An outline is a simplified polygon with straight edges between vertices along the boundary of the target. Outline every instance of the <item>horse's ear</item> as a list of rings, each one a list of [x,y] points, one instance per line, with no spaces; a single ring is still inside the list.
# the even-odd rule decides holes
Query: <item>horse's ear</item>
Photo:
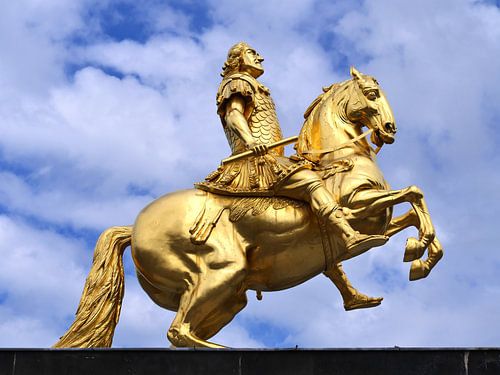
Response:
[[[362,80],[362,77],[360,72],[353,66],[351,66],[350,71],[350,73],[353,78],[358,80]]]

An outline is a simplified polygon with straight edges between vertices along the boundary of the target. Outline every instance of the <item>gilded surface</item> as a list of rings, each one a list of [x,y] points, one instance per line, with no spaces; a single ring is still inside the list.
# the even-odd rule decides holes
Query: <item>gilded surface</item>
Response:
[[[259,82],[248,71],[238,71],[224,76],[217,93],[216,102],[224,131],[233,154],[238,154],[248,149],[247,143],[253,143],[267,146],[282,140],[282,132],[278,120],[274,103],[270,94],[270,90]],[[312,167],[307,161],[293,162],[284,157],[284,147],[277,147],[269,150],[265,155],[256,155],[220,166],[217,170],[209,174],[204,182],[196,184],[197,188],[216,193],[230,195],[246,196],[250,195],[259,196],[271,196],[275,195],[273,187],[298,170]],[[227,119],[230,106],[229,102],[236,96],[244,99],[244,107],[241,114],[245,119],[250,141],[246,140],[227,123],[231,119]]]
[[[364,136],[368,135],[378,149],[395,141],[396,129],[392,111],[376,79],[351,68],[351,79],[328,87],[308,108],[296,148],[298,154],[290,159],[267,152],[282,134],[266,131],[276,125],[274,106],[255,100],[255,91],[250,84],[248,89],[225,95],[226,105],[218,99],[218,111],[233,151],[252,150],[252,157],[243,160],[270,160],[262,163],[282,165],[280,159],[284,160],[286,175],[269,175],[273,178],[259,187],[269,195],[265,198],[212,193],[209,188],[173,192],[157,199],[142,210],[132,227],[112,227],[103,232],[96,246],[93,265],[85,285],[75,321],[55,347],[109,347],[119,315],[123,296],[123,252],[130,243],[140,285],[156,304],[177,313],[166,334],[175,347],[222,347],[208,340],[233,319],[246,306],[248,290],[256,291],[259,299],[263,292],[281,290],[295,286],[321,273],[328,277],[340,292],[346,310],[374,307],[381,303],[382,298],[366,296],[352,287],[340,263],[382,244],[390,237],[408,227],[417,227],[419,237],[407,239],[403,260],[411,263],[409,280],[426,278],[443,255],[421,190],[416,185],[392,191],[376,163],[376,152]],[[244,42],[231,48],[224,66],[224,79],[234,74],[245,74],[257,79],[263,72],[260,56]],[[400,216],[392,218],[393,206],[405,202],[411,203],[411,210]],[[238,174],[235,178],[261,181],[266,169],[256,169],[249,175]],[[253,120],[260,125],[258,133],[254,129]],[[253,117],[253,110],[263,108]],[[214,181],[224,174],[222,169]]]
[[[219,88],[217,95],[218,114],[224,117],[225,113],[224,105],[231,96],[238,93],[245,97],[250,102],[249,111],[247,112],[248,120],[248,126],[254,139],[263,144],[268,144],[279,141],[282,137],[281,130],[276,113],[275,105],[270,94],[270,90],[248,74],[236,73],[224,79]],[[223,126],[233,154],[239,153],[246,150],[244,142],[233,132],[227,126]],[[271,150],[269,154],[284,156],[284,150],[282,146],[281,148]]]
[[[269,93],[262,93],[258,92],[255,97],[255,108],[249,119],[249,124],[252,132],[252,136],[263,144],[270,144],[279,141],[282,137],[281,129],[280,129],[277,117],[274,103]],[[283,147],[271,150],[269,153],[281,156],[285,155]]]

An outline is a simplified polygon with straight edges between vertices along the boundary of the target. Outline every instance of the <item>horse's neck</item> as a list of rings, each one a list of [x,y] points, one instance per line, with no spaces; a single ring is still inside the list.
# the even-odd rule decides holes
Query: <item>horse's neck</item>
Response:
[[[359,139],[362,133],[361,128],[345,121],[339,114],[334,114],[330,120],[329,130],[326,129],[325,136],[329,131],[330,135],[326,137],[322,137],[321,149],[336,150],[325,154],[321,157],[321,164],[327,164],[333,161],[348,157],[354,155],[363,155],[370,156],[371,154],[370,147],[364,138]]]
[[[351,88],[352,80],[336,85],[334,85],[323,94],[318,97],[311,105],[306,112],[307,118],[302,129],[297,146],[298,153],[308,154],[308,159],[316,163],[323,165],[336,159],[343,158],[355,154],[371,155],[371,149],[366,140],[358,138],[362,135],[361,128],[350,121],[345,113],[348,100],[351,96],[355,94]]]

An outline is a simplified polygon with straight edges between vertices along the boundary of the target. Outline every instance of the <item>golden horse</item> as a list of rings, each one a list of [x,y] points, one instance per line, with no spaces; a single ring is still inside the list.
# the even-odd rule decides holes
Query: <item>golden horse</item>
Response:
[[[130,245],[140,284],[155,303],[177,313],[167,334],[174,347],[222,347],[207,341],[234,318],[246,305],[246,290],[277,291],[298,285],[323,272],[335,282],[339,270],[335,265],[351,256],[333,236],[324,234],[320,223],[307,205],[289,201],[279,207],[273,206],[272,198],[252,198],[249,213],[242,212],[236,220],[228,207],[249,198],[222,197],[194,189],[167,194],[154,201],[141,211],[133,226],[111,227],[102,233],[96,245],[92,268],[87,279],[74,322],[54,347],[110,347],[119,316],[124,291],[123,252]],[[312,161],[341,205],[353,227],[364,233],[392,235],[410,226],[418,228],[419,238],[408,238],[403,261],[411,261],[410,281],[426,277],[442,256],[443,252],[435,233],[422,193],[416,186],[391,191],[375,161],[375,153],[364,136],[371,132],[371,141],[378,146],[393,143],[396,131],[392,111],[376,80],[351,68],[352,79],[327,87],[305,112],[305,121],[296,146],[297,155]],[[193,226],[203,213],[214,219],[202,225],[203,241],[193,241]],[[413,207],[405,214],[392,220],[392,206],[407,201]],[[234,267],[235,262],[245,262],[243,273],[240,267]],[[261,211],[255,208],[265,202]],[[421,259],[427,249],[427,259]],[[365,126],[369,132],[362,133]]]

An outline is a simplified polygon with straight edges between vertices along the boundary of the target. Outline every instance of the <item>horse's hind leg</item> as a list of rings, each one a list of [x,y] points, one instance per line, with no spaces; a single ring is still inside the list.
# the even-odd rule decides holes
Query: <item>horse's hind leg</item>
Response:
[[[181,297],[178,311],[168,331],[167,336],[172,345],[176,347],[198,347],[219,348],[223,348],[223,346],[201,339],[192,332],[191,323],[186,319],[187,311],[188,313],[187,307],[194,297],[192,292],[188,291]]]
[[[200,337],[196,334],[198,327],[207,326],[206,320],[210,317],[211,313],[216,310],[221,311],[230,311],[233,307],[232,301],[235,295],[241,293],[242,283],[246,275],[244,268],[240,262],[228,262],[222,265],[218,265],[219,268],[212,269],[200,259],[200,273],[192,276],[192,283],[188,287],[181,297],[177,314],[168,332],[167,336],[174,346],[181,347],[199,347],[222,348],[223,346],[209,342]],[[230,321],[236,312],[229,318],[228,316],[224,321],[219,321],[216,332],[223,327],[222,323],[226,323]]]
[[[193,327],[193,331],[196,335],[196,336],[206,340],[210,338],[220,331],[224,327],[247,305],[247,298],[245,292],[241,292],[241,293],[227,301],[223,306],[212,311],[197,327]]]

